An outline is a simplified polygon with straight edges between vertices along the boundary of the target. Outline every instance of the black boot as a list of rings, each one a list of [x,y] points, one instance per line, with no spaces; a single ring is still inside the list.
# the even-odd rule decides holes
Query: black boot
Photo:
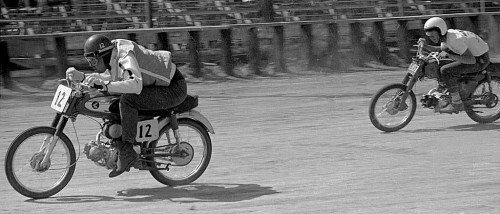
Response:
[[[123,172],[128,171],[130,170],[130,166],[135,162],[138,157],[138,155],[133,148],[133,143],[127,142],[119,142],[118,149],[118,155],[117,168],[113,170],[109,173],[109,178],[115,177],[122,174]]]

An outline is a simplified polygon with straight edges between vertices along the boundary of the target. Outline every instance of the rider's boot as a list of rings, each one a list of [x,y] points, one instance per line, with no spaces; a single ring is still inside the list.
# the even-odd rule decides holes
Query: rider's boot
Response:
[[[122,174],[123,172],[128,171],[130,170],[130,166],[135,162],[138,157],[138,155],[133,148],[133,143],[120,141],[118,145],[118,155],[117,168],[112,170],[109,174],[109,178],[115,177]]]
[[[461,100],[460,96],[456,91],[455,93],[451,93],[452,99],[452,103],[441,109],[440,110],[441,113],[450,113],[448,114],[456,113],[458,114],[459,112],[464,110],[464,105],[462,101]]]

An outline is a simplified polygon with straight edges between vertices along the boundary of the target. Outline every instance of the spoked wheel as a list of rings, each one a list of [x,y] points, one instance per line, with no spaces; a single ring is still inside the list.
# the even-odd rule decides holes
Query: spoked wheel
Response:
[[[168,126],[160,131],[160,139],[151,143],[149,147],[154,153],[155,155],[168,154],[174,154],[166,157],[158,157],[150,158],[150,161],[158,162],[152,164],[151,167],[163,168],[167,166],[169,170],[150,170],[150,172],[155,179],[160,182],[167,185],[172,186],[186,185],[198,179],[205,171],[210,161],[212,150],[212,146],[210,137],[206,129],[196,121],[185,119],[181,119],[178,121],[179,125],[180,143],[176,151],[172,145],[176,142],[172,129]]]
[[[412,91],[409,92],[409,95],[406,100],[402,103],[402,97],[406,90],[406,85],[400,84],[391,84],[380,89],[374,96],[371,101],[369,109],[369,116],[372,123],[375,127],[382,131],[391,132],[399,130],[406,126],[410,122],[416,111],[416,97]]]
[[[500,108],[498,95],[500,95],[500,78],[492,78],[491,85],[492,91],[489,90],[489,85],[486,80],[482,80],[477,86],[472,94],[470,98],[473,104],[465,106],[465,111],[470,118],[475,121],[479,123],[492,123],[500,118]]]
[[[7,151],[5,163],[5,170],[8,181],[16,191],[25,196],[36,199],[47,198],[61,191],[68,183],[71,179],[75,170],[76,157],[74,148],[71,142],[67,136],[62,134],[56,144],[50,157],[48,164],[42,164],[42,161],[48,149],[49,142],[52,140],[55,129],[50,127],[34,127],[23,132],[14,140]]]

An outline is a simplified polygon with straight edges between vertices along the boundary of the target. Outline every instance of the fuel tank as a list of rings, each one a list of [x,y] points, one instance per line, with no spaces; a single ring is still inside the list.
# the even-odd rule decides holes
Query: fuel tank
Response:
[[[112,95],[105,96],[97,96],[93,97],[87,96],[78,106],[78,112],[81,114],[93,117],[99,118],[116,120],[120,118],[119,111],[117,107],[119,103],[120,96]]]
[[[110,109],[111,105],[119,100],[119,96],[104,96],[100,97],[96,97],[92,98],[85,102],[85,108],[90,111],[98,113],[113,113]]]

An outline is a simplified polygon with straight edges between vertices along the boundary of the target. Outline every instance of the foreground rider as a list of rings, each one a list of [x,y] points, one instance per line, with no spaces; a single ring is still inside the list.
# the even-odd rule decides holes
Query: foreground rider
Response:
[[[419,39],[419,43],[423,44],[423,48],[433,52],[440,52],[440,58],[449,58],[453,60],[451,63],[443,65],[440,69],[440,79],[447,87],[452,97],[452,103],[439,111],[442,113],[457,113],[465,108],[464,107],[459,92],[457,75],[468,73],[473,73],[482,71],[489,63],[489,58],[488,54],[489,48],[487,43],[483,41],[480,37],[473,33],[465,30],[448,29],[446,22],[442,18],[434,17],[426,21],[424,25],[425,33],[432,42],[436,44],[440,44],[440,46],[427,45],[424,38]]]
[[[119,105],[122,127],[122,140],[118,142],[118,155],[117,168],[109,173],[109,177],[115,177],[128,170],[138,157],[133,148],[136,137],[139,110],[154,110],[170,108],[180,104],[185,98],[187,94],[187,86],[184,78],[171,59],[171,53],[167,51],[155,51],[149,50],[132,41],[121,39],[111,40],[102,34],[97,34],[88,38],[84,46],[84,55],[90,65],[97,73],[85,74],[73,68],[67,69],[66,75],[74,81],[85,81],[91,86],[100,85],[103,91],[121,94]]]

